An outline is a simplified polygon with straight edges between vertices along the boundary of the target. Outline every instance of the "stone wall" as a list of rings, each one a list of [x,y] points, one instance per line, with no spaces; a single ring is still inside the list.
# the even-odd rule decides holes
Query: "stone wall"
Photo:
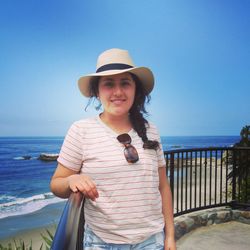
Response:
[[[250,211],[236,210],[231,209],[231,208],[224,207],[222,208],[217,208],[209,209],[191,213],[185,215],[179,216],[174,219],[175,225],[175,234],[176,240],[180,239],[181,237],[192,230],[193,230],[199,227],[206,226],[214,224],[218,224],[227,222],[232,221],[236,221],[244,223],[250,224]]]

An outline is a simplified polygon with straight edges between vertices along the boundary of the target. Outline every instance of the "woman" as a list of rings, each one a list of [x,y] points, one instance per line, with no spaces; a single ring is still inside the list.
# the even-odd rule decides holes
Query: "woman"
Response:
[[[99,116],[78,121],[73,124],[66,135],[58,160],[58,166],[51,181],[51,189],[54,194],[63,198],[68,198],[71,192],[82,192],[86,199],[85,204],[85,224],[84,249],[146,249],[154,250],[161,249],[175,250],[174,227],[170,188],[166,176],[165,162],[159,135],[154,125],[148,122],[142,115],[146,113],[145,102],[149,100],[149,94],[152,90],[154,85],[154,78],[150,69],[143,67],[135,67],[127,51],[119,49],[110,49],[102,53],[98,58],[96,73],[89,75],[80,78],[78,83],[80,90],[84,96],[98,99],[103,108],[103,112]]]

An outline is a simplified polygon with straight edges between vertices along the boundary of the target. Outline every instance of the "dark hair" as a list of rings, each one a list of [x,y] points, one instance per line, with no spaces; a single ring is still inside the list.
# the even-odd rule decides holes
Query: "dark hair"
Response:
[[[143,142],[143,148],[146,149],[154,149],[156,150],[159,146],[159,142],[155,140],[149,140],[147,136],[147,128],[149,125],[148,121],[145,119],[143,115],[147,115],[148,113],[145,108],[145,103],[149,103],[150,99],[150,95],[146,93],[146,92],[140,80],[135,74],[131,73],[130,73],[134,81],[135,81],[136,87],[134,102],[129,112],[130,114],[130,120],[133,128],[141,138]],[[93,98],[98,96],[98,89],[99,81],[100,77],[93,77],[89,85],[89,92],[91,97],[88,104],[87,105],[86,109],[87,108]],[[95,108],[100,109],[101,104]]]
[[[98,95],[98,91],[99,81],[100,77],[99,76],[93,77],[90,79],[89,87],[88,91],[89,89],[90,98],[85,108],[85,112],[86,111],[88,107],[91,103],[92,101],[93,103],[95,99],[96,99]],[[101,107],[101,103],[97,103],[99,104],[94,108],[97,110],[99,110]]]

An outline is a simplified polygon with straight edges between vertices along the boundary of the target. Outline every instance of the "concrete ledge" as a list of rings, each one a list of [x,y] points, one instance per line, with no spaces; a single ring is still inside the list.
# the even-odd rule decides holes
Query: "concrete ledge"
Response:
[[[191,213],[176,217],[174,220],[175,226],[175,236],[176,240],[179,240],[182,236],[199,227],[206,226],[214,224],[218,224],[227,222],[232,221],[236,221],[248,224],[250,224],[250,211],[234,210],[228,207],[224,207],[220,208],[216,208],[204,210],[199,211]]]

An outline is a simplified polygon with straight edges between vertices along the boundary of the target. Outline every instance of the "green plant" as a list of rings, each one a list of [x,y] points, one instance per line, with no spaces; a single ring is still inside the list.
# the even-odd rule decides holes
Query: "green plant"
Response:
[[[41,235],[46,244],[46,250],[49,250],[51,248],[53,240],[54,237],[52,233],[47,229],[46,231],[48,235],[49,236],[46,236],[42,234]]]
[[[7,246],[2,246],[4,245],[0,244],[0,250],[36,250],[38,249],[33,249],[32,243],[32,239],[30,243],[31,244],[27,244],[23,241],[25,240],[19,239],[18,243],[14,238],[12,242],[7,243]],[[52,233],[47,229],[46,228],[47,236],[42,234],[41,235],[41,236],[45,242],[45,249],[48,250],[51,248],[53,239],[54,237]],[[39,250],[43,250],[44,248],[43,249],[44,244],[42,243],[39,249]]]
[[[250,202],[250,149],[249,151],[250,143],[250,126],[246,126],[244,127],[243,127],[240,133],[241,137],[240,141],[234,145],[234,149],[227,157],[227,162],[230,166],[230,170],[228,174],[227,178],[231,180],[232,184],[235,178],[237,185],[235,186],[236,190],[236,197],[235,197],[238,201],[239,202]],[[245,148],[246,150],[243,149]]]
[[[237,198],[239,202],[248,202],[249,204],[250,200],[250,176],[248,176],[247,179],[243,180],[242,181],[240,189],[238,193],[238,194]]]
[[[26,245],[24,241],[21,239],[20,238],[18,242],[16,242],[15,238],[13,241],[14,242],[9,242],[6,247],[1,244],[0,245],[0,250],[33,250],[32,244],[32,240],[31,243],[28,245]],[[40,250],[42,250],[43,245],[43,243],[39,249]]]

